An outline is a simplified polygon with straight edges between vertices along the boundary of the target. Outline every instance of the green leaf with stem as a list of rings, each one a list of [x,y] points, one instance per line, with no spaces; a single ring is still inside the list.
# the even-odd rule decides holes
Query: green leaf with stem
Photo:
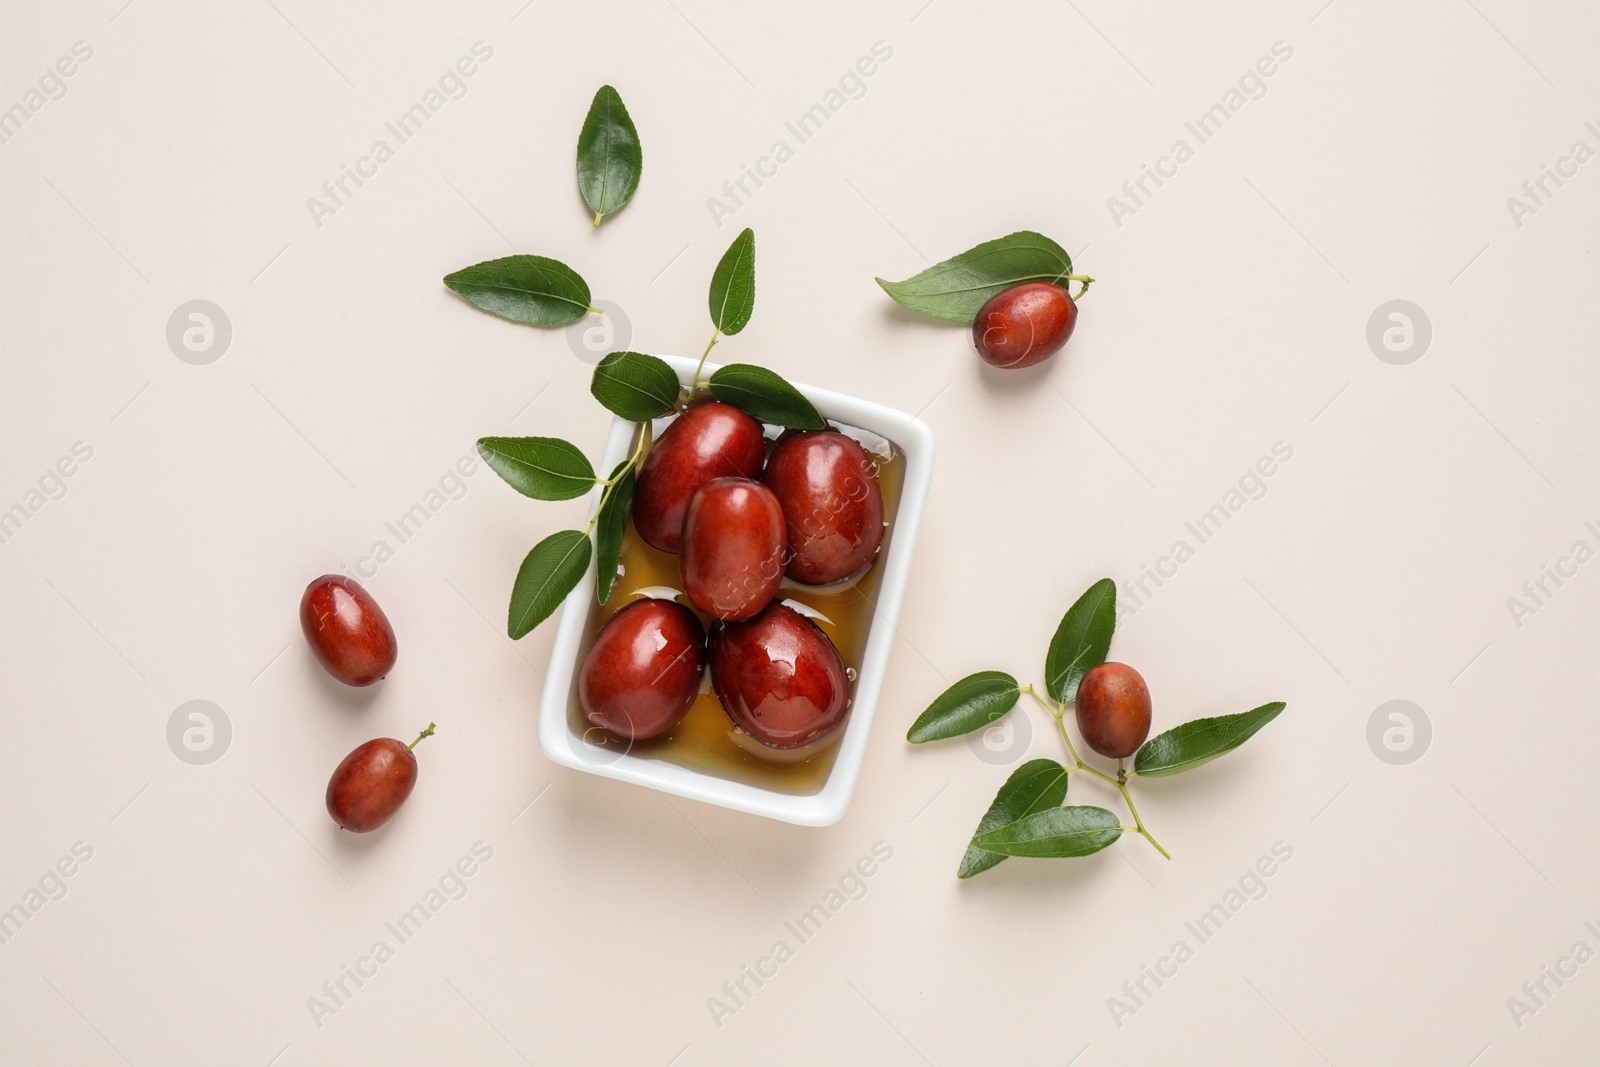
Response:
[[[973,839],[1040,811],[1060,807],[1068,791],[1069,769],[1054,760],[1042,758],[1026,762],[1008,778],[974,832]],[[970,843],[958,869],[958,878],[970,878],[1003,862],[1007,856],[980,848]]]
[[[709,291],[709,306],[711,318],[718,334],[730,336],[740,333],[752,316],[755,293],[755,246],[753,230],[747,227],[733,241],[715,268]]]
[[[511,596],[508,615],[508,634],[513,639],[520,639],[550,616],[581,580],[592,558],[592,546],[587,532],[566,530],[554,533],[537,544],[528,554],[519,568]]]
[[[1072,273],[1071,258],[1059,244],[1033,231],[1020,231],[998,239],[985,242],[897,283],[877,277],[876,281],[896,302],[913,311],[954,322],[971,324],[988,299],[1009,288],[1029,281],[1047,281],[1066,287],[1069,281],[1080,282],[1079,299],[1093,279]]]
[[[577,447],[562,439],[545,437],[488,437],[478,440],[477,447],[479,454],[489,466],[517,491],[535,499],[556,501],[576,498],[589,491],[597,481],[590,461]]]
[[[1037,858],[1059,858],[1085,856],[1104,849],[1119,838],[1124,829],[1115,813],[1096,806],[1066,806],[1039,811],[1007,825],[974,837],[973,844],[984,850],[1004,855]]]
[[[665,415],[677,402],[680,386],[676,373],[662,360],[654,356],[630,351],[608,353],[595,367],[591,384],[591,394],[607,409],[624,419],[634,422],[646,422]]]
[[[1108,578],[1094,583],[1066,612],[1050,644],[1047,655],[1045,677],[1046,689],[1055,700],[1066,704],[1075,698],[1079,681],[1086,672],[1106,659],[1116,623],[1116,590],[1114,581]]]
[[[631,199],[638,186],[642,170],[642,151],[637,131],[617,91],[611,85],[603,85],[595,94],[580,133],[577,150],[577,181],[585,202],[594,214],[594,225],[598,227],[603,216],[617,211]]]
[[[1282,712],[1287,705],[1283,702],[1272,702],[1244,713],[1194,720],[1178,726],[1146,742],[1135,757],[1133,774],[1143,777],[1159,777],[1173,775],[1201,765],[1236,749]]]
[[[810,430],[825,430],[828,424],[812,402],[778,374],[764,367],[746,364],[729,364],[718,369],[709,380],[709,387],[715,398],[745,411],[761,421],[795,429]]]
[[[1008,712],[1019,699],[1021,690],[1015,678],[1003,672],[987,671],[970,675],[953,684],[922,713],[908,731],[907,738],[913,744],[959,736],[986,727]]]
[[[592,303],[589,287],[581,276],[561,262],[543,256],[521,254],[483,262],[445,276],[444,283],[474,306],[511,321],[545,327],[563,325],[581,318],[585,313],[602,314]]]
[[[700,374],[711,350],[721,336],[738,334],[747,324],[752,314],[755,290],[753,229],[746,228],[736,237],[719,261],[714,271],[708,298],[710,313],[715,329],[702,354],[691,382],[691,391],[703,384]]]

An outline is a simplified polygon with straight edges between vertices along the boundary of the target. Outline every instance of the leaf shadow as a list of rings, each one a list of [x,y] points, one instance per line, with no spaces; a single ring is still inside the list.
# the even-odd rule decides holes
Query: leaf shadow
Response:
[[[1124,841],[1118,841],[1100,852],[1089,856],[1064,859],[1041,859],[1010,857],[997,866],[961,882],[960,892],[964,894],[1001,893],[1030,900],[1035,899],[1051,907],[1058,907],[1066,902],[1087,894],[1106,877],[1121,877],[1116,872],[1122,865],[1109,852],[1124,845]],[[1143,841],[1134,836],[1132,842],[1143,845]]]
[[[1159,836],[1160,832],[1151,819],[1159,820],[1162,806],[1187,809],[1192,805],[1225,805],[1234,794],[1245,795],[1249,789],[1246,765],[1251,759],[1248,752],[1235,751],[1187,772],[1160,778],[1132,778],[1129,785],[1152,832]],[[1151,801],[1151,810],[1146,810],[1143,801]]]
[[[933,317],[908,309],[890,299],[886,298],[881,307],[881,316],[890,325],[920,327],[929,332],[947,333],[957,336],[966,336],[970,340],[970,326]]]

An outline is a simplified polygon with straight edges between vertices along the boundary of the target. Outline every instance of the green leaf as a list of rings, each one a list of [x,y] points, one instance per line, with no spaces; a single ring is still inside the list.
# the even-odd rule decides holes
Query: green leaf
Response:
[[[878,284],[898,303],[913,311],[950,321],[971,324],[984,303],[998,293],[1021,283],[1043,280],[1061,284],[1072,271],[1070,256],[1055,242],[1033,231],[1021,231],[984,243],[929,268],[898,284],[877,277]]]
[[[596,478],[589,460],[577,447],[562,439],[545,437],[488,437],[478,440],[477,449],[484,461],[509,484],[524,495],[540,500],[567,500],[583,495],[595,485]]]
[[[587,283],[564,263],[541,256],[520,254],[477,264],[445,276],[444,283],[469,302],[483,310],[515,322],[539,326],[558,326],[577,320],[591,309],[591,295]]]
[[[617,211],[631,199],[638,186],[642,169],[642,152],[637,131],[617,91],[611,85],[604,85],[596,92],[581,130],[577,150],[577,175],[579,187],[586,204],[594,214],[594,225],[598,226],[603,216]]]
[[[736,237],[715,268],[709,292],[709,304],[712,321],[720,334],[731,335],[739,333],[748,323],[752,313],[755,294],[754,236],[751,228],[746,228]]]
[[[576,530],[564,530],[551,535],[540,542],[528,553],[520,567],[513,587],[508,614],[508,634],[513,639],[520,639],[550,616],[582,578],[591,560],[592,546],[587,534]]]
[[[1041,858],[1057,858],[1089,855],[1110,845],[1121,836],[1120,820],[1114,813],[1096,806],[1070,806],[1044,809],[1000,828],[974,837],[973,844],[987,851],[1009,856]]]
[[[615,483],[603,503],[598,516],[595,537],[597,560],[597,602],[603,605],[607,602],[618,574],[623,539],[632,505],[636,478],[634,467],[631,459],[622,461],[612,472],[611,478]]]
[[[811,402],[793,386],[775,372],[759,366],[744,364],[729,364],[718,369],[709,379],[709,387],[715,398],[745,411],[761,421],[790,428],[809,430],[827,429],[827,422]]]
[[[1021,689],[1013,676],[1000,671],[987,671],[970,675],[953,684],[920,715],[908,732],[907,739],[914,744],[962,735],[987,726],[1008,712],[1018,701]]]
[[[974,839],[1040,811],[1056,808],[1063,803],[1068,789],[1069,771],[1055,760],[1042,758],[1029,761],[1017,769],[1001,788],[973,835]],[[958,870],[958,877],[965,879],[992,868],[1007,857],[969,844]]]
[[[1178,726],[1148,741],[1139,749],[1134,762],[1134,773],[1146,777],[1159,777],[1177,774],[1215,759],[1237,748],[1283,711],[1286,706],[1285,702],[1273,702],[1244,713],[1194,720]]]
[[[660,417],[672,409],[678,398],[680,385],[677,375],[665,362],[654,356],[636,352],[624,351],[608,353],[596,367],[591,382],[591,392],[600,403],[616,415],[633,422],[644,422]]]
[[[1048,649],[1045,676],[1047,690],[1056,701],[1064,703],[1074,700],[1081,677],[1090,669],[1106,660],[1116,623],[1115,605],[1116,593],[1115,583],[1108,578],[1096,582],[1069,608],[1058,627]]]

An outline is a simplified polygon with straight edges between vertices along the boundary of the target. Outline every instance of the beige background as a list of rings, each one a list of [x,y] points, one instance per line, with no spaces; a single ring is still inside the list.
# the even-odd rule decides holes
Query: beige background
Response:
[[[1590,1059],[1600,964],[1587,963],[1518,1027],[1506,1002],[1600,923],[1592,764],[1600,572],[1588,564],[1518,625],[1506,603],[1600,521],[1592,322],[1600,163],[1588,162],[1518,225],[1506,203],[1600,121],[1593,9],[1489,0],[1299,3],[715,4],[705,1],[317,5],[297,0],[8,3],[0,40],[0,108],[15,104],[79,40],[94,54],[0,151],[0,310],[6,416],[0,424],[0,509],[19,502],[78,440],[94,453],[1,549],[0,908],[21,902],[76,841],[93,853],[0,951],[0,1032],[6,1063],[308,1065],[377,1062],[712,1064],[1571,1063]],[[788,827],[556,768],[537,752],[534,718],[553,626],[511,645],[503,607],[521,553],[586,506],[527,502],[481,469],[403,546],[385,530],[486,433],[560,434],[598,455],[606,426],[566,332],[524,329],[471,311],[439,285],[444,272],[518,249],[567,260],[628,317],[636,349],[695,354],[709,331],[703,295],[714,260],[743,224],[759,232],[756,317],[718,356],[762,362],[798,380],[924,413],[941,453],[876,730],[850,814],[826,831]],[[1096,577],[1133,581],[1280,440],[1294,455],[1121,629],[1113,650],[1150,680],[1159,728],[1284,698],[1288,713],[1225,762],[1144,788],[1142,810],[1175,861],[1132,838],[1087,861],[1012,861],[966,885],[953,878],[965,839],[1012,765],[1060,749],[1033,711],[1031,737],[910,748],[903,730],[949,680],[990,667],[1038,680],[1047,639],[1065,606]],[[1098,279],[1069,348],[1042,372],[1007,376],[981,368],[961,330],[900,313],[873,284],[1024,226],[1056,236]],[[382,538],[396,550],[367,582],[399,628],[400,666],[370,693],[340,690],[309,659],[294,614],[307,580],[356,563]],[[434,718],[416,794],[390,828],[364,840],[337,833],[321,807],[327,773],[360,740],[413,733]],[[603,80],[617,85],[641,129],[647,164],[638,198],[595,233],[573,187],[573,146],[588,98]],[[480,39],[494,55],[337,213],[314,223],[306,203]],[[707,205],[880,40],[893,57],[719,229]],[[320,1027],[306,1006],[480,840],[493,858]],[[1293,57],[1119,227],[1107,205],[1280,40]],[[893,858],[720,1027],[707,1006],[880,841]],[[199,297],[225,309],[234,339],[210,366],[180,362],[164,336],[173,309]],[[1422,760],[1390,766],[1368,748],[1368,717],[1391,698],[1416,702],[1434,729]],[[225,709],[232,745],[206,767],[176,759],[164,732],[175,707],[199,698]],[[1390,366],[1368,349],[1367,318],[1395,298],[1421,306],[1434,336],[1420,361]],[[1207,944],[1186,930],[1278,842],[1293,855]],[[1195,952],[1135,1013],[1115,1021],[1107,1002],[1184,938]]]

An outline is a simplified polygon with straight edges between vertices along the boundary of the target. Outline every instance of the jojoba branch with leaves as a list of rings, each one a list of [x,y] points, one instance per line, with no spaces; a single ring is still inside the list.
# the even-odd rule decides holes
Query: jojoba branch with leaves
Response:
[[[1125,833],[1138,833],[1166,859],[1172,858],[1144,823],[1129,787],[1138,779],[1165,777],[1191,770],[1238,748],[1285,709],[1284,702],[1272,702],[1243,713],[1189,721],[1146,741],[1150,720],[1150,696],[1135,671],[1107,660],[1115,627],[1116,587],[1111,579],[1102,579],[1090,587],[1067,611],[1049,645],[1044,671],[1044,692],[1002,671],[984,671],[962,678],[939,696],[913,724],[906,738],[915,745],[960,736],[988,727],[1010,713],[1025,693],[1053,720],[1071,763],[1044,758],[1027,761],[1007,779],[979,823],[958,866],[958,877],[967,879],[997,865],[1009,857],[1062,858],[1086,856],[1107,848]],[[1065,804],[1072,772],[1088,774],[1118,790],[1133,824],[1099,806]],[[1097,749],[1117,754],[1114,771],[1097,768],[1083,758],[1066,725],[1068,705],[1074,705],[1080,731]],[[1111,691],[1095,684],[1096,672],[1113,676]]]

